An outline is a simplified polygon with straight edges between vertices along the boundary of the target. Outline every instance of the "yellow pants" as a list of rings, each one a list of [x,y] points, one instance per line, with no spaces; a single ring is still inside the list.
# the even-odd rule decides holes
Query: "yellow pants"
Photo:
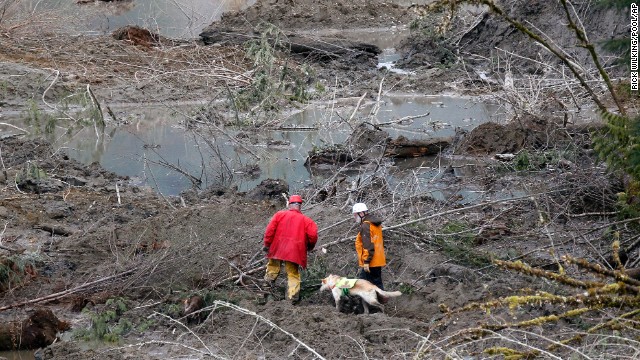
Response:
[[[300,290],[301,277],[299,271],[299,266],[292,262],[274,259],[269,259],[268,261],[266,273],[264,277],[266,281],[275,281],[280,273],[281,268],[281,264],[284,263],[288,281],[288,299],[296,299]]]

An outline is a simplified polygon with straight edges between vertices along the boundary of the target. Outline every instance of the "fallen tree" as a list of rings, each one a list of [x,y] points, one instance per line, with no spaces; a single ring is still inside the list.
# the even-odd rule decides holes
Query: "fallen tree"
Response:
[[[412,140],[408,139],[403,136],[401,136],[387,143],[386,150],[384,156],[398,158],[403,158],[418,157],[438,154],[452,143],[452,138],[419,139]]]

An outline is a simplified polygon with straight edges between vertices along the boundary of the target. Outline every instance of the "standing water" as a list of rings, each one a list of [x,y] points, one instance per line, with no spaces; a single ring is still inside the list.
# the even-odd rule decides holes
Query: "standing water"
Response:
[[[87,0],[83,1],[67,0],[22,0],[6,6],[4,17],[9,18],[14,18],[19,21],[40,20],[44,18],[53,18],[64,19],[65,30],[71,33],[105,34],[126,25],[136,25],[170,38],[179,38],[183,39],[196,38],[202,30],[213,22],[220,19],[224,12],[241,10],[255,3],[257,0],[127,0],[108,2]]]
[[[247,191],[268,178],[282,179],[288,182],[292,190],[300,189],[314,181],[314,176],[304,164],[309,152],[314,148],[343,143],[351,133],[351,127],[345,123],[354,108],[335,108],[330,104],[316,104],[287,118],[282,129],[263,130],[256,133],[239,129],[230,129],[208,133],[185,130],[181,124],[186,118],[186,112],[177,111],[168,116],[165,107],[136,109],[128,124],[107,129],[97,141],[94,128],[86,128],[69,138],[61,138],[55,145],[84,164],[99,162],[105,169],[131,178],[134,183],[151,186],[164,195],[175,195],[193,186],[193,178],[199,179],[201,188],[213,185],[237,185],[240,191]],[[469,99],[440,96],[410,96],[397,95],[384,97],[375,116],[371,115],[373,104],[359,109],[357,120],[389,125],[381,126],[393,139],[401,135],[409,139],[424,139],[453,136],[456,128],[471,129],[489,120],[495,111],[494,107]],[[25,127],[15,118],[14,125]],[[410,120],[398,122],[402,117]]]
[[[134,111],[127,109],[131,121],[126,125],[106,129],[104,135],[97,139],[93,129],[87,128],[70,138],[56,139],[56,145],[76,159],[86,164],[98,162],[106,169],[121,175],[130,176],[134,182],[151,186],[163,194],[174,195],[196,184],[202,187],[213,185],[237,185],[241,191],[249,190],[267,178],[285,179],[293,189],[299,189],[315,180],[304,163],[312,148],[343,143],[352,129],[342,120],[350,118],[353,109],[335,110],[332,104],[313,105],[285,120],[286,124],[307,130],[270,130],[248,135],[239,128],[205,135],[184,129],[188,108],[168,115],[165,107],[157,106],[139,107]],[[25,0],[9,5],[7,11],[17,17],[42,16],[68,17],[67,30],[71,32],[104,34],[125,25],[138,25],[169,37],[180,38],[194,38],[207,26],[221,17],[224,12],[242,9],[253,4],[257,0],[135,0],[112,2],[95,1],[82,4],[66,0]],[[495,109],[469,99],[446,97],[392,95],[383,97],[379,108],[370,104],[359,109],[358,119],[380,124],[391,123],[383,127],[391,137],[403,136],[409,139],[426,139],[434,137],[452,136],[457,128],[470,129],[489,120]],[[390,68],[399,57],[395,48],[409,33],[405,26],[399,26],[388,29],[325,30],[317,35],[333,35],[376,45],[384,51],[379,58],[380,66]],[[3,119],[24,128],[19,119]]]

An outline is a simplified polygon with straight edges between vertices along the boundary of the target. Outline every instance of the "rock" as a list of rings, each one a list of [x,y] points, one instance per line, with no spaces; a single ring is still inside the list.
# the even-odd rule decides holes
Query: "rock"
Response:
[[[33,227],[50,233],[53,235],[69,236],[74,234],[75,230],[67,226],[58,224],[40,224]]]
[[[85,179],[80,177],[72,176],[66,176],[61,179],[69,184],[69,185],[74,186],[85,186],[88,182],[89,181]]]
[[[17,184],[19,189],[24,192],[40,194],[56,192],[60,191],[64,188],[63,184],[56,180],[46,178],[42,179],[36,179],[28,178],[21,181]]]
[[[475,273],[470,269],[466,267],[458,265],[452,264],[444,264],[436,266],[432,269],[430,278],[447,277],[457,281],[476,281],[477,277]]]
[[[51,202],[45,205],[44,211],[47,216],[52,219],[60,219],[71,215],[73,207],[68,203],[61,201]]]

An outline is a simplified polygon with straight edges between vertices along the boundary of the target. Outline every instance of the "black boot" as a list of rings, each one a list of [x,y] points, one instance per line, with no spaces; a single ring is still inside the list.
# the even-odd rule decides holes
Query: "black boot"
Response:
[[[290,299],[291,304],[293,305],[297,305],[299,304],[301,299],[300,297],[300,293],[298,293]]]

